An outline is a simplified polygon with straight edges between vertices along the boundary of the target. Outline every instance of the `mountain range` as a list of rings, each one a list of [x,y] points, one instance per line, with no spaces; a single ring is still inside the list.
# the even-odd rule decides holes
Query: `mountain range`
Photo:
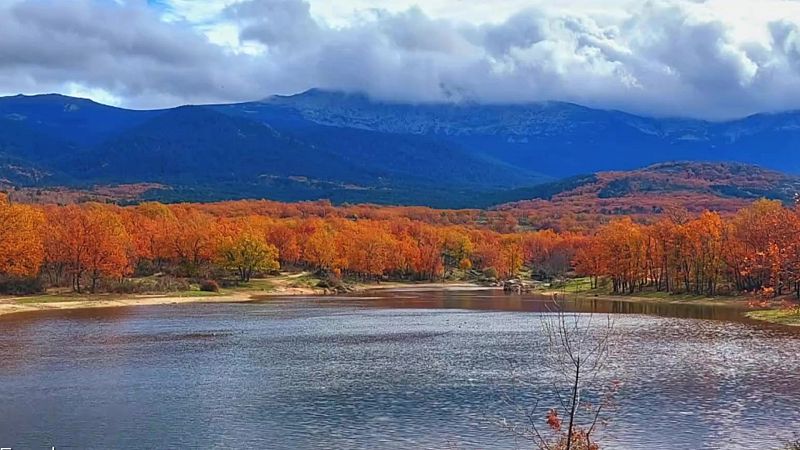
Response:
[[[275,96],[254,102],[218,105],[188,106],[159,110],[130,110],[57,94],[0,98],[0,183],[23,188],[66,186],[82,189],[97,185],[148,183],[162,187],[148,190],[142,196],[163,200],[214,200],[234,198],[267,198],[289,201],[328,198],[335,202],[365,202],[464,207],[530,199],[598,172],[630,170],[667,161],[734,161],[799,175],[800,112],[756,115],[729,122],[644,117],[622,112],[593,109],[569,103],[552,102],[502,105],[458,104],[404,104],[374,101],[363,95],[313,90],[293,96]],[[721,196],[742,196],[742,192],[730,187]]]

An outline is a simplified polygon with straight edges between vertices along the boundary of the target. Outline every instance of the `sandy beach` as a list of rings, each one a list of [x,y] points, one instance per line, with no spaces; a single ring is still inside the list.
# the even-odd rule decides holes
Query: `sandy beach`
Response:
[[[307,273],[293,273],[256,281],[269,282],[270,289],[251,289],[223,290],[219,293],[201,293],[197,292],[168,294],[88,294],[80,295],[68,293],[60,295],[48,295],[9,297],[0,297],[0,316],[17,313],[43,311],[97,308],[143,306],[175,304],[224,303],[241,303],[264,300],[269,297],[313,296],[336,295],[325,289],[296,285],[296,281],[308,275]],[[350,287],[352,293],[374,290],[395,290],[402,291],[425,290],[470,290],[487,288],[471,283],[422,283],[400,282],[383,282],[372,284],[357,284]]]

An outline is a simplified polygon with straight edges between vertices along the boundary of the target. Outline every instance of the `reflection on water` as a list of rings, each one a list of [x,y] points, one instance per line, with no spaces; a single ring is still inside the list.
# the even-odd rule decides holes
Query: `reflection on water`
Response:
[[[516,443],[492,422],[508,412],[496,393],[501,389],[511,392],[522,404],[543,398],[548,389],[539,364],[543,350],[539,313],[548,311],[549,301],[543,298],[510,296],[494,291],[449,292],[434,291],[371,294],[371,298],[289,299],[254,304],[188,305],[57,312],[0,318],[0,395],[3,417],[0,421],[0,447],[35,448],[261,448],[516,448]],[[603,434],[606,449],[772,449],[791,433],[790,423],[799,423],[800,336],[793,330],[747,322],[732,308],[596,301],[568,302],[571,311],[626,313],[614,316],[617,340],[611,371],[602,376],[624,382],[616,415]],[[508,360],[516,360],[532,385],[522,388],[509,382]]]
[[[566,311],[608,314],[643,314],[667,317],[736,321],[756,323],[743,316],[741,307],[726,305],[701,305],[689,303],[648,302],[642,303],[628,301],[624,299],[613,301],[597,298],[578,298],[572,295],[564,294],[554,296],[533,294],[527,295],[510,295],[498,289],[468,290],[448,290],[433,289],[422,291],[402,290],[398,292],[390,291],[385,292],[375,291],[365,295],[349,297],[349,303],[339,297],[326,299],[322,302],[384,308],[421,308],[540,312],[553,312],[555,299]]]

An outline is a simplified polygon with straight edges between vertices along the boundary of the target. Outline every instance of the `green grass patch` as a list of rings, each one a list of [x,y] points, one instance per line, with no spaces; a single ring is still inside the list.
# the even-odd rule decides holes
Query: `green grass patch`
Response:
[[[272,291],[276,288],[274,283],[267,279],[254,279],[250,281],[241,285],[242,288],[248,290],[263,291],[267,292]]]
[[[14,303],[23,304],[49,303],[66,302],[74,302],[91,300],[92,298],[86,295],[81,295],[77,294],[73,295],[67,294],[43,294],[39,295],[36,295],[18,298]]]
[[[632,294],[619,294],[627,296],[661,300],[677,302],[694,302],[714,300],[726,301],[730,300],[731,301],[741,300],[742,299],[732,296],[716,296],[710,297],[705,295],[701,295],[690,293],[681,293],[661,291],[646,290],[641,292],[637,291]]]
[[[709,297],[702,295],[669,292],[663,291],[643,291],[641,292],[636,292],[631,296],[638,297],[660,299],[675,301],[687,301],[706,300],[714,297]]]
[[[796,326],[800,326],[800,314],[795,310],[782,310],[775,309],[771,310],[765,310],[751,311],[745,314],[748,317],[754,319],[773,323]]]
[[[200,298],[201,297],[216,297],[220,296],[224,294],[223,292],[214,292],[195,290],[190,290],[186,291],[181,291],[173,293],[168,293],[164,296],[181,297],[187,297],[191,298],[196,297]]]
[[[587,277],[581,277],[579,278],[571,278],[553,282],[548,284],[542,285],[535,290],[542,291],[555,291],[567,293],[583,294],[586,293],[595,293],[600,294],[607,293],[603,287],[597,288],[592,288],[591,278]]]
[[[592,287],[591,277],[580,277],[559,281],[537,288],[537,290],[546,292],[553,291],[562,292],[568,294],[585,294],[612,296],[639,298],[668,301],[673,302],[694,302],[714,300],[719,300],[723,301],[730,300],[732,301],[741,299],[734,296],[727,295],[710,297],[701,294],[659,291],[650,288],[632,293],[613,293],[609,283],[600,279],[600,286],[596,288]]]
[[[237,283],[236,285],[221,289],[220,293],[251,292],[269,292],[273,291],[277,288],[274,283],[268,279],[253,279],[248,282]]]
[[[71,302],[94,301],[116,300],[128,298],[132,298],[130,295],[118,294],[92,294],[84,293],[80,294],[74,293],[49,293],[45,294],[35,295],[16,298],[14,302],[18,304],[29,304],[50,303]]]
[[[566,280],[560,287],[558,288],[567,292],[581,293],[599,290],[592,287],[592,282],[590,278],[586,277],[576,278]]]
[[[290,287],[297,288],[314,288],[318,286],[321,280],[317,277],[311,274],[307,274],[299,277],[293,278],[289,284]]]
[[[118,300],[131,299],[142,296],[139,294],[93,294],[61,293],[44,294],[20,297],[13,301],[18,304],[39,304],[69,302],[96,301]],[[156,294],[157,296],[176,297],[213,297],[223,295],[222,293],[214,292],[205,292],[197,290],[185,290],[187,291],[165,292],[167,293]]]

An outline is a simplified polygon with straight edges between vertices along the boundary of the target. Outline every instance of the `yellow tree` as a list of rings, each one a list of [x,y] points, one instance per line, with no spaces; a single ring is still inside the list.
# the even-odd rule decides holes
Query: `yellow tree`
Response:
[[[467,268],[471,267],[471,263],[470,258],[474,250],[474,246],[468,234],[462,229],[453,227],[446,230],[443,235],[442,254],[445,269],[449,271],[456,268]]]
[[[264,233],[256,231],[252,225],[245,220],[241,220],[233,224],[228,224],[223,231],[217,250],[217,258],[222,266],[237,273],[240,281],[248,282],[255,272],[279,270],[278,256],[278,249],[267,242]]]
[[[501,240],[500,255],[501,264],[497,267],[499,274],[502,278],[515,278],[523,266],[524,260],[524,254],[522,246],[522,240],[519,235],[513,234],[511,235],[504,235]]]

